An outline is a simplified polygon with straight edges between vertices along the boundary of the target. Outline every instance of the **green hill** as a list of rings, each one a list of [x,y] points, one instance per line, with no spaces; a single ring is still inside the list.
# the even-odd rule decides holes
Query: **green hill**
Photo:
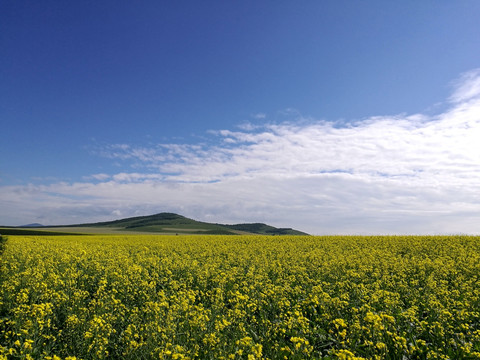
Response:
[[[201,222],[173,213],[160,213],[152,215],[128,218],[112,221],[85,224],[71,225],[77,227],[101,227],[121,229],[134,232],[150,232],[173,233],[208,234],[233,234],[237,233],[221,225]]]
[[[157,214],[146,216],[133,217],[111,221],[70,225],[54,226],[40,226],[36,228],[29,227],[23,230],[29,232],[39,230],[43,231],[47,230],[65,233],[150,233],[175,234],[223,234],[227,235],[242,234],[285,235],[305,235],[307,234],[290,228],[277,228],[265,224],[259,223],[228,225],[203,222],[198,221],[173,213],[164,212]]]
[[[306,233],[295,230],[291,228],[278,228],[261,223],[246,223],[246,224],[222,225],[226,227],[233,230],[242,231],[252,233],[268,235],[307,235]]]

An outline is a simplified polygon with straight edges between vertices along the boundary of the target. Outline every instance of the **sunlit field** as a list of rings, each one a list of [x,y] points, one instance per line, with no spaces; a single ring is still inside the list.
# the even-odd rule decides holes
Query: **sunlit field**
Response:
[[[327,359],[480,359],[480,237],[414,237],[210,236],[97,235],[93,236],[9,236],[0,259],[0,359]]]

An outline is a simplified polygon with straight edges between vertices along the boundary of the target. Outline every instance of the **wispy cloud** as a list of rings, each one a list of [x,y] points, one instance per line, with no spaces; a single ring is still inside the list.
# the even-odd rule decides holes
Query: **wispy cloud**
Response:
[[[31,220],[37,220],[35,213],[49,214],[49,219],[70,222],[76,216],[88,220],[98,219],[99,214],[106,218],[165,210],[174,211],[203,220],[221,222],[263,221],[280,226],[292,226],[314,233],[480,233],[480,192],[478,188],[480,179],[480,69],[463,74],[455,84],[455,90],[450,98],[450,108],[435,116],[420,114],[372,117],[343,127],[330,122],[302,118],[296,111],[289,122],[241,127],[236,131],[226,129],[212,132],[209,143],[183,144],[159,144],[153,147],[137,147],[127,144],[109,145],[97,150],[97,155],[135,166],[135,170],[126,168],[119,174],[95,174],[83,182],[7,187],[0,188],[0,196],[13,208],[24,212],[31,208]]]
[[[451,102],[464,102],[473,99],[477,98],[480,92],[480,67],[479,69],[475,69],[465,73],[458,79],[453,83],[456,89],[450,98]]]
[[[253,114],[252,117],[255,119],[265,119],[267,115],[264,113],[260,112],[260,113]]]

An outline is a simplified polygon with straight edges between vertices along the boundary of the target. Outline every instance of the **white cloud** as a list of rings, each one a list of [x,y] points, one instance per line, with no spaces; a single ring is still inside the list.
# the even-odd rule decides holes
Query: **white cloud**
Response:
[[[456,81],[453,83],[456,88],[450,99],[453,102],[464,102],[477,97],[480,95],[480,68],[475,69],[465,73]]]
[[[0,215],[3,220],[15,213],[27,222],[42,221],[38,214],[44,214],[44,222],[68,223],[111,219],[114,214],[125,216],[145,214],[161,211],[172,211],[201,220],[225,223],[259,221],[278,226],[292,226],[315,234],[336,233],[416,233],[423,234],[446,233],[480,233],[480,194],[478,188],[480,174],[480,70],[474,70],[461,77],[451,98],[451,108],[433,117],[421,114],[372,117],[341,128],[329,122],[301,118],[297,113],[296,117],[285,123],[240,127],[238,131],[222,130],[213,133],[216,146],[205,143],[189,144],[163,144],[150,148],[135,147],[127,144],[111,145],[96,152],[102,156],[136,165],[135,172],[126,171],[116,174],[97,174],[89,177],[96,182],[56,183],[49,185],[0,187],[0,196],[5,204]]]
[[[252,117],[259,120],[264,119],[265,119],[267,115],[264,113],[260,112],[260,113],[253,114]]]
[[[89,176],[84,176],[83,179],[88,181],[94,179],[92,180],[104,181],[110,178],[111,176],[107,174],[103,173],[97,173],[99,174],[87,175]]]

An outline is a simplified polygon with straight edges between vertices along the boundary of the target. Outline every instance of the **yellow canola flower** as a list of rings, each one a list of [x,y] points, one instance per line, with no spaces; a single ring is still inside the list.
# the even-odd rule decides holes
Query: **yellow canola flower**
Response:
[[[478,328],[478,280],[480,276],[480,237],[458,236],[417,237],[413,236],[301,236],[99,235],[95,236],[10,236],[2,256],[0,272],[0,310],[4,315],[0,321],[0,356],[20,357],[65,358],[74,354],[78,359],[111,358],[136,359],[140,358],[179,359],[311,358],[380,359],[388,355],[392,358],[477,358],[480,335]]]

